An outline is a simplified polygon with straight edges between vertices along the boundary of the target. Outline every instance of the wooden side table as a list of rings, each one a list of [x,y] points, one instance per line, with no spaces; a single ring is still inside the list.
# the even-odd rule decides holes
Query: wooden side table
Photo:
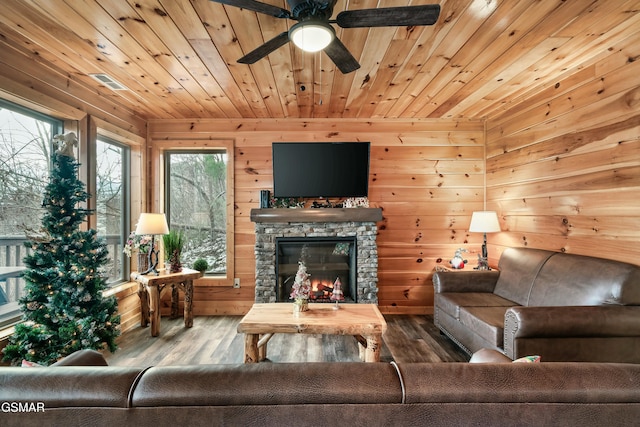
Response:
[[[158,336],[160,329],[160,300],[163,290],[170,286],[172,290],[171,314],[172,318],[177,316],[178,303],[178,290],[184,291],[184,319],[185,327],[191,328],[193,325],[192,301],[193,297],[193,280],[200,278],[205,273],[198,271],[184,268],[181,272],[172,274],[161,271],[159,275],[143,275],[136,272],[131,274],[131,279],[139,283],[139,287],[138,294],[140,298],[141,306],[141,326],[146,327],[151,322],[151,336]]]

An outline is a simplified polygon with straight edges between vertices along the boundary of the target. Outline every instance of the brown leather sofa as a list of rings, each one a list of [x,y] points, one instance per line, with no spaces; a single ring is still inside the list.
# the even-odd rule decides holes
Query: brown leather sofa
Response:
[[[434,324],[470,355],[483,347],[500,351],[513,360],[528,355],[540,355],[543,361],[578,361],[640,363],[640,266],[605,259],[524,248],[509,248],[504,251],[499,261],[499,271],[463,271],[434,273]]]
[[[438,363],[400,364],[374,363],[333,363],[170,366],[149,368],[94,366],[73,366],[67,361],[54,367],[42,368],[0,367],[0,421],[3,426],[191,426],[329,426],[338,425],[361,426],[449,426],[453,425],[530,426],[558,425],[573,426],[635,425],[640,417],[640,365],[629,364],[559,363]],[[76,354],[74,363],[89,365],[100,359],[90,350],[91,363]]]

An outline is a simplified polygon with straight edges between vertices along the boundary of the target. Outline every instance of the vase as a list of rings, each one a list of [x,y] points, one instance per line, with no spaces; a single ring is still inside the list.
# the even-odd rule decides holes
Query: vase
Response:
[[[298,298],[294,300],[293,309],[293,311],[294,315],[298,315],[299,313],[304,312],[309,310],[309,303],[308,299],[307,299]]]
[[[143,253],[139,253],[137,257],[137,266],[138,272],[142,273],[147,271],[149,267],[149,257],[148,259],[149,254],[147,253],[141,254]]]

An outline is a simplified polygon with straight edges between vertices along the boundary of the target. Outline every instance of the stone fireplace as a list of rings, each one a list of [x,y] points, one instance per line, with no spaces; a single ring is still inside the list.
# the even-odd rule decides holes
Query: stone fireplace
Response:
[[[309,243],[328,242],[335,247],[340,242],[350,242],[353,253],[353,270],[348,277],[339,279],[349,282],[349,302],[377,304],[377,279],[378,260],[376,240],[377,230],[376,222],[382,219],[381,209],[368,208],[283,209],[251,209],[251,220],[255,223],[256,241],[255,246],[256,268],[255,303],[265,303],[281,301],[286,290],[281,283],[285,280],[278,273],[276,266],[278,261],[278,242],[289,241],[301,243],[303,247],[305,241]],[[331,272],[337,276],[347,273]],[[291,258],[286,261],[290,269]]]

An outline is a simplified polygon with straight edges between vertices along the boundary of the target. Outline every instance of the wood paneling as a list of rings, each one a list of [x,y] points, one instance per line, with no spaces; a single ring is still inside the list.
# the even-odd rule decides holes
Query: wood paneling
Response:
[[[452,256],[456,248],[467,244],[480,246],[481,238],[466,233],[471,212],[482,208],[484,173],[484,125],[482,121],[456,120],[372,120],[365,122],[353,120],[259,120],[227,121],[199,119],[196,124],[192,121],[152,121],[149,126],[151,144],[166,145],[186,141],[205,144],[212,140],[233,136],[235,140],[235,189],[236,269],[234,277],[241,277],[241,290],[215,288],[211,293],[200,287],[196,288],[194,310],[196,314],[227,312],[249,308],[253,300],[253,283],[255,275],[254,243],[255,237],[254,225],[250,220],[250,209],[259,207],[259,191],[272,188],[271,142],[278,141],[371,141],[370,204],[383,209],[383,219],[379,224],[379,304],[382,311],[396,312],[398,307],[404,307],[406,312],[425,313],[432,311],[433,297],[431,272],[437,263]]]
[[[138,284],[135,282],[128,282],[109,289],[102,294],[106,297],[109,296],[115,296],[118,301],[118,315],[120,315],[120,326],[121,334],[140,326],[140,301],[137,293],[138,289]]]
[[[383,209],[378,241],[380,258],[380,304],[383,312],[430,312],[432,308],[431,271],[436,264],[446,264],[458,247],[467,248],[470,266],[474,265],[482,236],[467,231],[471,211],[487,208],[499,211],[503,232],[489,235],[491,265],[506,246],[528,246],[638,262],[640,219],[640,84],[640,0],[544,0],[491,1],[441,0],[442,17],[433,27],[337,30],[342,40],[363,65],[359,71],[342,76],[326,58],[303,54],[287,45],[251,67],[234,61],[269,37],[286,29],[286,22],[202,0],[66,0],[6,0],[0,12],[0,96],[68,121],[86,122],[89,116],[99,128],[135,145],[138,181],[133,190],[135,210],[158,202],[162,186],[148,158],[145,143],[208,147],[216,140],[234,141],[234,259],[242,287],[237,290],[213,284],[196,287],[196,314],[245,313],[252,302],[254,273],[254,224],[249,220],[250,210],[258,206],[259,190],[272,188],[270,144],[275,141],[371,141],[371,203]],[[113,93],[86,75],[94,72],[107,72],[131,90]],[[378,7],[377,0],[338,1],[335,10]],[[123,296],[123,309],[130,313],[127,326],[135,316],[135,294]],[[266,0],[284,7],[284,0]]]
[[[504,232],[492,236],[490,241],[495,258],[506,246],[525,246],[615,259],[637,264],[640,254],[640,109],[639,62],[634,60],[640,55],[639,38],[635,35],[627,40],[620,49],[611,49],[611,54],[583,70],[559,80],[554,84],[487,121],[487,195],[489,207],[499,211]]]
[[[63,102],[78,96],[78,87],[85,87],[98,97],[91,103],[105,120],[110,116],[124,128],[138,125],[123,119],[127,114],[137,119],[216,118],[423,118],[485,118],[496,114],[554,84],[566,71],[591,66],[618,48],[634,46],[631,37],[639,32],[640,12],[639,0],[519,0],[501,1],[467,0],[337,0],[333,16],[344,10],[436,3],[441,5],[441,16],[433,26],[335,29],[340,39],[362,66],[347,75],[340,73],[325,53],[306,54],[289,43],[252,65],[239,64],[236,60],[290,27],[294,22],[204,0],[4,0],[0,12],[0,85],[8,88],[14,85],[1,77],[7,75],[31,92],[30,97],[48,96]],[[130,90],[114,92],[88,77],[88,73],[106,73]],[[286,0],[262,0],[288,10]],[[54,94],[47,85],[57,87]]]

